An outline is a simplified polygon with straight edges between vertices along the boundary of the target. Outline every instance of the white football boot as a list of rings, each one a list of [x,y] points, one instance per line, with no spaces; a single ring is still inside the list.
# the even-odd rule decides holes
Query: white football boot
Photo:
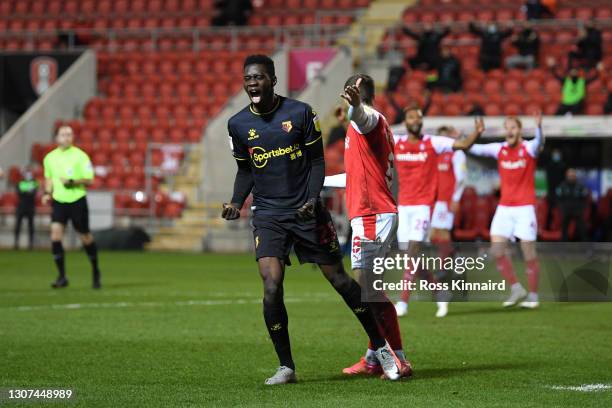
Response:
[[[511,293],[508,299],[502,303],[503,307],[511,307],[515,305],[522,299],[527,296],[527,292],[520,283],[516,283],[511,286]]]
[[[408,305],[406,302],[402,301],[398,301],[395,305],[396,312],[398,317],[404,316],[407,314],[408,310]]]
[[[265,380],[265,385],[276,385],[281,384],[296,383],[297,379],[294,370],[288,367],[284,366],[280,366],[275,374],[271,377]]]
[[[384,346],[376,350],[376,356],[380,363],[383,370],[385,376],[389,379],[394,381],[400,379],[401,375],[401,362],[395,354],[387,342],[386,342]]]

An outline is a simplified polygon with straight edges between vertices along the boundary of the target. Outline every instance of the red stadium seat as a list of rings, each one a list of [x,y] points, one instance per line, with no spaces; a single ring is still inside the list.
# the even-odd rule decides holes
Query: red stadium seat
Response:
[[[462,109],[461,105],[454,103],[448,103],[444,105],[443,112],[445,115],[452,116],[460,116],[462,113]]]
[[[544,91],[549,94],[559,94],[561,90],[561,86],[558,80],[551,78],[546,81],[544,85]]]
[[[499,105],[497,104],[490,103],[483,107],[486,115],[489,116],[500,116],[502,115],[502,111]]]
[[[528,80],[524,82],[523,87],[524,91],[528,94],[530,94],[539,93],[541,88],[540,83],[538,80],[534,79],[528,79]]]
[[[515,103],[510,103],[504,106],[504,114],[507,115],[511,115],[515,116],[520,115],[522,112],[523,114],[521,106]]]
[[[504,92],[514,94],[519,93],[521,90],[521,82],[518,80],[514,79],[510,79],[505,81],[503,85],[504,89]]]
[[[485,82],[483,90],[486,94],[496,94],[500,92],[501,92],[501,88],[500,83],[498,80],[494,79],[489,79]]]
[[[604,109],[602,104],[596,103],[594,104],[592,103],[587,105],[586,112],[587,115],[603,115],[604,113]]]

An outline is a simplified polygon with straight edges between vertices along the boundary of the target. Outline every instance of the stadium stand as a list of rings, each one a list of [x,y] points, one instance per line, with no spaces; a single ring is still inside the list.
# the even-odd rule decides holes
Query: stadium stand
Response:
[[[506,114],[511,115],[526,114],[538,108],[548,115],[555,114],[560,101],[561,87],[548,68],[546,62],[547,58],[552,57],[562,66],[575,43],[577,20],[597,19],[607,24],[603,26],[604,65],[609,68],[612,64],[612,26],[608,25],[611,14],[608,2],[600,0],[574,1],[561,1],[554,21],[544,21],[536,24],[535,28],[540,37],[541,47],[537,68],[531,71],[495,69],[485,73],[478,68],[479,40],[468,31],[468,23],[474,21],[482,23],[493,22],[504,24],[524,20],[526,16],[520,7],[520,2],[500,2],[485,0],[469,0],[453,2],[438,0],[424,0],[414,7],[407,8],[402,17],[402,24],[416,26],[425,23],[450,24],[453,30],[442,42],[451,46],[452,53],[460,59],[463,71],[464,85],[462,92],[448,95],[434,94],[429,115],[457,116],[464,115],[475,103],[483,107],[486,114],[492,116]],[[410,71],[403,79],[393,97],[401,102],[410,99],[423,104],[423,93],[428,72]],[[612,83],[605,75],[588,85],[585,114],[599,115],[603,113],[603,106]],[[397,49],[409,56],[414,55],[416,48],[415,41],[402,34],[399,26],[394,29],[388,30],[379,49],[381,56],[391,49]],[[380,96],[378,103],[389,117],[393,117],[393,110],[386,98]],[[504,57],[515,52],[510,41],[505,41],[503,48]]]
[[[97,50],[99,95],[87,103],[80,117],[59,119],[55,126],[66,123],[74,127],[80,145],[89,152],[96,167],[97,179],[93,189],[114,190],[117,214],[149,216],[154,201],[154,216],[165,218],[178,218],[186,204],[185,196],[160,192],[161,177],[150,178],[152,197],[134,193],[146,189],[147,150],[152,166],[158,166],[165,160],[161,145],[168,143],[189,145],[200,141],[207,123],[220,111],[227,100],[241,88],[235,79],[241,74],[243,56],[253,52],[272,53],[281,43],[296,46],[331,45],[330,40],[355,20],[355,9],[368,7],[370,0],[254,0],[254,11],[247,28],[225,29],[211,27],[214,0],[0,0],[0,50],[50,50],[85,47]],[[543,47],[537,68],[531,71],[515,70],[492,70],[486,73],[478,69],[478,39],[467,31],[467,23],[472,21],[505,23],[525,19],[518,2],[497,2],[493,0],[420,0],[416,6],[407,8],[401,17],[402,23],[416,26],[426,22],[450,24],[454,30],[444,41],[461,60],[464,80],[462,92],[449,94],[433,93],[429,115],[463,116],[475,103],[483,106],[487,115],[522,114],[541,108],[546,114],[553,114],[559,104],[560,84],[546,67],[546,58],[551,56],[563,62],[575,41],[576,21],[594,18],[609,23],[612,13],[605,0],[561,1],[554,22],[538,22],[536,28],[543,44],[554,45]],[[479,197],[468,188],[462,200],[460,213],[455,220],[455,235],[458,240],[489,239],[488,227],[496,204],[494,195]],[[427,71],[411,71],[392,95],[398,105],[403,106],[413,99],[422,104]],[[589,85],[585,112],[599,115],[612,85],[612,80],[602,77]],[[540,222],[539,237],[544,240],[560,240],[560,216],[557,209],[549,210],[544,199],[538,201],[538,219],[552,219],[546,230]],[[379,48],[381,56],[396,46],[407,56],[414,54],[416,44],[397,29],[387,31]],[[609,218],[612,191],[608,191],[584,216],[591,226],[600,225]],[[329,174],[342,172],[342,144],[337,144],[326,152]],[[612,26],[602,25],[605,48],[603,61],[607,67],[612,66]],[[379,94],[375,103],[387,117],[393,118],[395,113],[385,94]],[[15,196],[12,191],[0,196],[0,207],[5,213],[14,208]],[[36,144],[31,147],[33,161],[40,162],[51,146]],[[8,179],[18,180],[18,169],[11,169]],[[504,46],[504,56],[513,51],[508,40]],[[35,176],[42,178],[40,168]],[[40,214],[49,210],[41,207]]]
[[[187,144],[200,142],[208,120],[216,115],[230,97],[241,89],[240,78],[244,56],[252,52],[270,53],[282,42],[300,46],[307,37],[303,28],[291,31],[292,26],[317,24],[337,29],[347,26],[353,19],[353,8],[367,6],[370,1],[324,0],[271,0],[257,3],[249,23],[256,30],[240,31],[210,28],[214,0],[112,0],[93,1],[27,0],[21,1],[1,0],[0,5],[0,30],[7,31],[0,38],[0,50],[48,50],[84,46],[97,50],[99,95],[88,102],[80,119],[57,120],[56,127],[66,123],[74,128],[79,146],[89,153],[96,168],[96,182],[92,188],[116,191],[115,201],[116,213],[134,216],[149,216],[149,198],[137,200],[134,192],[145,190],[146,149],[152,142],[158,147],[165,143]],[[179,217],[186,200],[157,191],[162,178],[152,177],[156,216],[170,218]],[[53,146],[34,144],[32,148],[32,159],[38,163]],[[160,167],[164,153],[157,147],[151,150],[151,166]],[[2,200],[2,208],[13,206],[10,197]]]

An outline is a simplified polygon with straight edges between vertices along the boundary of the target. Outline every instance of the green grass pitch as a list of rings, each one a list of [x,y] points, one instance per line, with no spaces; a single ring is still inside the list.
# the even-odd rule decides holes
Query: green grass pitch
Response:
[[[317,270],[308,265],[289,267],[285,287],[292,342],[299,384],[266,388],[262,381],[276,370],[277,361],[263,324],[261,308],[261,284],[251,255],[136,253],[100,253],[104,289],[92,291],[88,261],[83,253],[68,252],[67,267],[71,287],[57,292],[48,287],[56,274],[50,252],[0,252],[0,388],[72,388],[76,396],[70,407],[329,406],[478,407],[612,407],[612,388],[589,392],[553,388],[589,384],[612,385],[612,303],[544,303],[539,311],[502,310],[498,303],[472,303],[452,304],[447,318],[435,319],[433,302],[412,302],[409,315],[401,320],[405,349],[416,371],[412,379],[394,383],[376,378],[344,378],[340,369],[356,361],[365,349],[366,339],[356,320]],[[0,406],[22,406],[5,400]],[[29,407],[47,403],[23,403]]]

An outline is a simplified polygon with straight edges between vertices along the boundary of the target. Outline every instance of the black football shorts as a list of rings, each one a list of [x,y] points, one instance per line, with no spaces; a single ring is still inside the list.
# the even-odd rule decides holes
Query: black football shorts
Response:
[[[89,221],[89,211],[86,197],[83,197],[76,201],[71,203],[63,203],[53,200],[52,205],[52,210],[51,221],[66,225],[69,220],[71,221],[75,230],[80,233],[84,234],[90,232]]]
[[[319,206],[316,218],[305,222],[298,220],[294,214],[284,215],[261,215],[255,214],[252,220],[255,247],[256,259],[264,257],[275,257],[285,261],[290,266],[289,253],[293,247],[300,263],[313,263],[327,265],[341,262],[342,256],[335,228],[329,212],[324,207]]]

